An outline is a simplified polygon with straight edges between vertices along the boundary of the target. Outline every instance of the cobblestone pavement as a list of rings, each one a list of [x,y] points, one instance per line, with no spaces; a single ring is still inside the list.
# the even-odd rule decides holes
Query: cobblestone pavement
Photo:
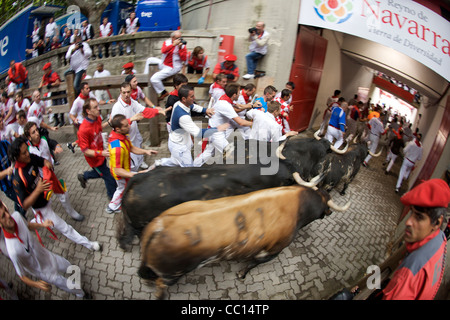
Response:
[[[326,299],[342,288],[355,284],[363,275],[367,267],[384,261],[388,244],[394,231],[402,206],[394,189],[401,160],[398,159],[390,175],[383,174],[382,162],[386,155],[385,150],[380,157],[371,159],[368,168],[362,167],[345,196],[340,196],[337,191],[332,191],[331,196],[338,204],[344,204],[351,195],[352,205],[345,213],[336,212],[322,220],[317,220],[300,230],[292,243],[280,253],[278,257],[251,270],[243,282],[237,279],[235,273],[245,265],[239,262],[224,262],[211,264],[183,276],[176,284],[169,288],[167,298],[171,300],[229,299],[236,300],[305,300]],[[83,288],[92,293],[94,300],[155,299],[155,287],[144,283],[136,273],[140,264],[140,244],[136,238],[131,252],[125,252],[120,249],[115,237],[115,217],[104,212],[108,202],[102,179],[88,181],[87,189],[82,189],[77,179],[77,174],[89,169],[88,165],[79,149],[73,155],[64,144],[76,136],[67,128],[62,132],[50,135],[63,145],[64,152],[57,156],[61,164],[55,167],[56,174],[65,180],[73,207],[86,217],[84,221],[76,222],[65,213],[58,200],[53,200],[53,209],[77,230],[91,240],[97,240],[103,244],[103,252],[93,252],[60,236],[60,242],[50,239],[46,230],[41,233],[45,246],[81,268]],[[47,293],[26,286],[17,276],[10,260],[0,254],[0,278],[12,283],[20,299],[73,300],[79,299],[53,286],[52,291]],[[166,139],[159,148],[151,148],[160,151],[156,158],[146,160],[151,165],[155,159],[168,156]],[[12,209],[12,202],[1,193],[1,198]],[[8,295],[0,289],[0,297],[8,300]]]

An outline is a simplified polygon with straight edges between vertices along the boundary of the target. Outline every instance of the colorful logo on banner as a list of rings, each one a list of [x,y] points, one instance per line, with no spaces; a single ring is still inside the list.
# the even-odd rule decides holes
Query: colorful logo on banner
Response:
[[[323,20],[327,22],[338,24],[342,23],[348,20],[352,16],[353,12],[353,8],[354,8],[352,0],[314,0],[314,7],[315,11],[319,17]]]

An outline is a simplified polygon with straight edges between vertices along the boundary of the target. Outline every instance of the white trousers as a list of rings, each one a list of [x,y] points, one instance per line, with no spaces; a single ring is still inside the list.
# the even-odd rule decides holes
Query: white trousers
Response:
[[[144,161],[144,155],[139,155],[132,153],[130,153],[131,162],[130,169],[131,171],[136,172],[137,172]],[[137,132],[136,133],[131,140],[132,145],[141,148],[142,142],[143,142],[143,138],[138,128],[136,127]]]
[[[388,154],[385,162],[389,162],[388,166],[387,166],[386,170],[388,173],[391,169],[395,161],[398,156],[398,155],[393,154],[390,150]]]
[[[193,161],[191,153],[192,143],[186,144],[188,145],[183,144],[179,144],[175,143],[169,139],[168,142],[168,147],[171,154],[171,158],[164,158],[160,159],[159,165],[164,166],[172,166],[189,167],[193,167]]]
[[[51,200],[45,207],[36,209],[32,208],[35,217],[30,221],[42,224],[46,220],[51,220],[53,223],[53,228],[57,230],[66,237],[72,241],[78,244],[82,245],[90,250],[94,249],[93,248],[92,243],[88,239],[88,238],[79,234],[73,227],[69,225],[61,218],[54,212],[51,206]]]
[[[371,133],[369,135],[370,146],[369,149],[372,153],[376,153],[376,150],[378,146],[380,137]],[[367,163],[373,157],[369,154],[368,154],[364,161]]]
[[[70,202],[69,196],[66,191],[66,193],[62,194],[57,194],[58,198],[60,201],[62,206],[67,213],[69,215],[73,218],[77,219],[80,215],[72,206]]]
[[[333,144],[333,140],[336,139],[336,143],[335,141],[334,146],[336,148],[338,148],[342,145],[344,141],[343,136],[343,132],[340,130],[336,128],[329,125],[327,129],[326,136],[325,136],[328,141],[332,144]]]
[[[194,167],[201,167],[205,163],[212,157],[215,155],[215,149],[222,155],[224,149],[229,143],[227,137],[226,132],[222,131],[221,132],[217,132],[212,135],[209,139],[209,141],[203,153],[196,157],[193,164]]]
[[[115,211],[120,209],[122,201],[123,194],[127,183],[125,179],[120,179],[122,180],[116,180],[117,185],[116,190],[111,201],[108,206],[111,209]]]
[[[403,180],[406,180],[409,176],[414,166],[414,163],[405,158],[404,158],[399,174],[398,181],[397,179],[396,189],[398,189],[401,187]]]
[[[181,67],[172,68],[163,64],[162,60],[154,57],[151,57],[147,59],[144,71],[145,75],[149,73],[149,64],[158,64],[160,71],[156,72],[150,79],[150,81],[153,87],[158,94],[161,94],[165,89],[162,81],[167,78],[176,74],[181,71]]]

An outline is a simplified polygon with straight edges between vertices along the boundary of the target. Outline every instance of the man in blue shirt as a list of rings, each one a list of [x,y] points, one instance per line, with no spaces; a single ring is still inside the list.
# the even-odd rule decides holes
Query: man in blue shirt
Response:
[[[333,146],[338,149],[342,144],[344,140],[343,136],[345,131],[346,123],[346,107],[342,107],[341,104],[346,101],[342,97],[338,99],[338,102],[334,102],[331,106],[331,115],[326,135],[326,139],[332,144],[334,139],[337,139]]]
[[[273,100],[277,92],[277,89],[273,86],[269,85],[264,89],[264,93],[263,96],[256,99],[255,98],[255,102],[259,101],[261,103],[261,107],[254,108],[256,109],[263,110],[261,111],[267,112],[267,103]]]

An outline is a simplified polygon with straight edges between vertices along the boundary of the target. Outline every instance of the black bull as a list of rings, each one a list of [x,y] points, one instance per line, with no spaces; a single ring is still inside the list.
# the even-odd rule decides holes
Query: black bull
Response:
[[[340,194],[344,195],[348,186],[353,180],[360,169],[361,165],[365,158],[369,153],[369,151],[366,144],[358,144],[350,146],[345,154],[337,154],[333,153],[327,154],[323,161],[321,163],[319,170],[325,173],[323,179],[319,182],[318,187],[322,188],[329,192],[339,184],[344,184]]]
[[[293,173],[298,172],[303,179],[309,180],[319,173],[318,166],[327,153],[331,152],[330,145],[326,140],[318,141],[312,138],[300,138],[294,137],[287,140],[283,145],[282,156],[287,160],[282,160],[275,156],[275,150],[279,147],[278,143],[269,143],[265,148],[273,161],[277,161],[278,167],[276,171],[271,174],[260,174],[272,164],[263,164],[257,152],[246,156],[246,162],[255,164],[207,165],[199,168],[159,167],[149,172],[136,175],[130,179],[124,192],[122,203],[122,215],[117,231],[117,237],[121,248],[126,250],[133,240],[135,235],[139,236],[146,225],[165,210],[182,203],[193,200],[206,200],[243,194],[262,189],[296,184]]]

